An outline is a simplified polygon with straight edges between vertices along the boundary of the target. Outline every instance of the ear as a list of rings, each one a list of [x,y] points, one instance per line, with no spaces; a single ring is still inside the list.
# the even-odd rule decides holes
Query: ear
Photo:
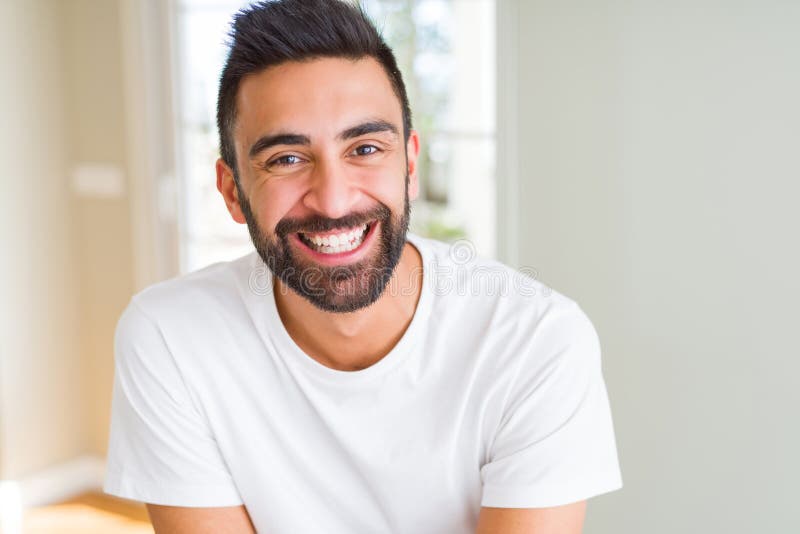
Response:
[[[409,133],[409,138],[407,143],[406,152],[408,165],[409,189],[409,200],[413,200],[416,199],[419,193],[419,188],[417,168],[418,158],[419,158],[420,146],[419,133],[415,130],[411,130]]]
[[[238,190],[234,178],[234,174],[230,167],[221,158],[216,161],[217,188],[223,197],[229,212],[234,221],[240,224],[245,224],[246,220],[242,212],[238,197]]]

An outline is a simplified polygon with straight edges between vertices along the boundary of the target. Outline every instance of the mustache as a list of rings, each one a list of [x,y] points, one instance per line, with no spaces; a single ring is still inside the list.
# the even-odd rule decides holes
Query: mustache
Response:
[[[366,211],[348,214],[342,217],[333,219],[317,215],[313,215],[302,218],[285,218],[278,222],[275,228],[275,232],[278,237],[283,239],[290,234],[299,232],[308,233],[316,233],[329,231],[342,228],[350,228],[369,223],[375,220],[386,220],[391,216],[391,212],[389,208],[382,203],[374,208]]]

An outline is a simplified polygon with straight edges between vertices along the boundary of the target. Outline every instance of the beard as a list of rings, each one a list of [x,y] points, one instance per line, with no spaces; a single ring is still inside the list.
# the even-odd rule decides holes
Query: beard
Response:
[[[354,312],[372,304],[382,295],[395,270],[405,245],[410,215],[410,207],[408,193],[408,175],[406,178],[403,213],[395,216],[384,203],[364,212],[349,214],[336,220],[315,215],[301,219],[283,219],[276,225],[274,236],[267,236],[257,223],[248,200],[236,181],[239,201],[254,247],[271,272],[292,290],[323,311],[338,313]],[[350,265],[324,266],[297,255],[290,245],[288,236],[297,232],[317,233],[343,228],[351,228],[378,222],[380,233],[374,243],[370,256]]]

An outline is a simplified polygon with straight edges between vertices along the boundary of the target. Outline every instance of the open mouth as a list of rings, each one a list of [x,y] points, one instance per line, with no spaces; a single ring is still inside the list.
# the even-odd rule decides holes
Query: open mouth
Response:
[[[323,254],[340,254],[353,251],[359,248],[374,225],[375,221],[352,228],[330,232],[314,233],[308,233],[300,232],[297,234],[301,242],[314,251]]]

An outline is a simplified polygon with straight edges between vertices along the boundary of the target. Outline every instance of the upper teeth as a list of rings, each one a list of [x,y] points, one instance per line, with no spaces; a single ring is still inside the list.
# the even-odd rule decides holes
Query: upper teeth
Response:
[[[368,225],[363,224],[347,232],[322,236],[304,233],[303,235],[306,239],[319,247],[323,246],[328,247],[337,247],[350,244],[352,241],[361,239]]]

